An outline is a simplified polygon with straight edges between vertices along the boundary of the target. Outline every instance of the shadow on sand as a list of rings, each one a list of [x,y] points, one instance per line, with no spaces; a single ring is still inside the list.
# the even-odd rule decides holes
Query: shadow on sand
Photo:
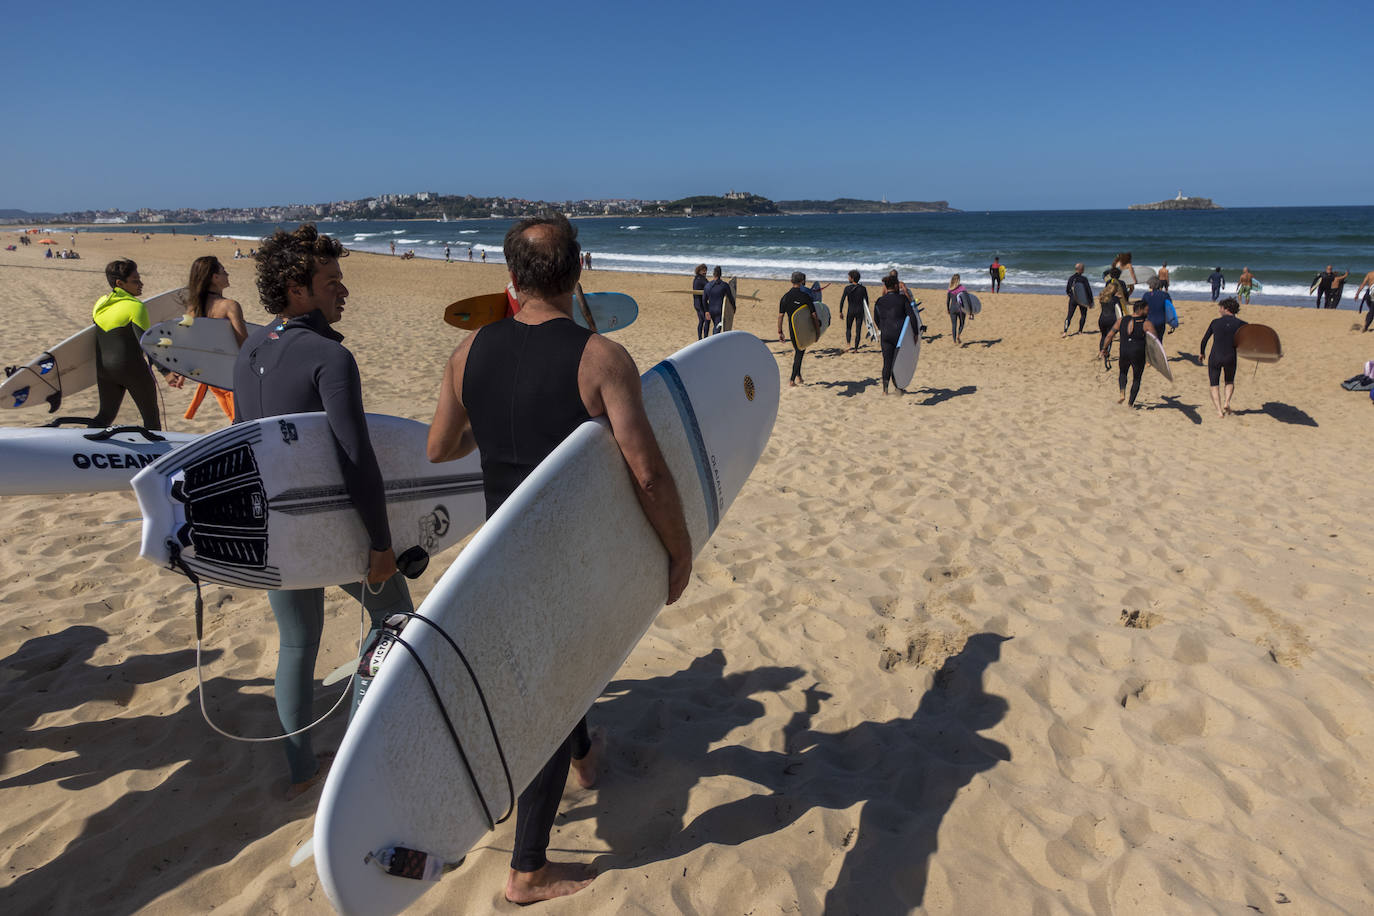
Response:
[[[806,705],[781,727],[783,752],[763,751],[736,745],[708,749],[738,727],[765,714],[754,693],[780,690],[803,674],[797,668],[762,668],[722,677],[724,657],[718,650],[693,662],[687,670],[667,677],[613,684],[619,695],[597,707],[618,724],[612,755],[618,769],[602,782],[596,806],[567,811],[568,818],[597,816],[597,832],[611,849],[596,862],[598,870],[633,868],[682,856],[704,846],[739,846],[789,827],[814,808],[841,810],[863,803],[857,827],[835,850],[845,858],[833,887],[825,894],[825,913],[904,914],[923,903],[930,857],[936,852],[939,826],[957,795],[976,775],[1012,758],[1006,746],[977,734],[1000,723],[1008,708],[1006,701],[983,690],[984,671],[999,658],[1004,636],[989,632],[975,635],[935,673],[933,685],[910,718],[862,723],[835,733],[813,731],[809,724],[829,695],[814,685],[804,691]],[[709,809],[683,825],[693,787],[703,779],[724,776],[751,782],[763,790]]]
[[[1233,411],[1235,415],[1243,415],[1264,414],[1286,424],[1314,427],[1319,426],[1315,419],[1301,409],[1284,403],[1271,401],[1263,403],[1262,408]]]
[[[1151,405],[1145,409],[1152,411],[1163,409],[1170,409],[1179,411],[1196,425],[1202,425],[1202,419],[1199,409],[1200,405],[1184,404],[1177,395],[1161,395],[1162,403]]]
[[[977,385],[965,385],[957,389],[941,388],[932,388],[908,389],[908,394],[914,395],[919,394],[927,395],[926,399],[916,402],[918,406],[933,406],[957,397],[971,395],[977,391]]]

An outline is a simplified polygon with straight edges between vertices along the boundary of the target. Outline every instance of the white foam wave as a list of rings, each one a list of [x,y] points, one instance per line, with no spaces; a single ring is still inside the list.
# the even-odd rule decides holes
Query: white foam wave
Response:
[[[459,233],[460,235],[475,234],[480,230],[460,230]]]
[[[621,226],[620,229],[631,231],[643,228],[639,225],[630,225],[628,226]]]

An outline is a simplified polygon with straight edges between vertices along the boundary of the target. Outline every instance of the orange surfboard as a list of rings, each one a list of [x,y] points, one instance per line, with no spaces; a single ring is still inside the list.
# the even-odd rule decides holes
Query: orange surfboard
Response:
[[[457,301],[446,307],[444,314],[444,321],[452,326],[467,330],[474,330],[505,318],[510,312],[510,305],[506,292],[501,292],[472,297]]]

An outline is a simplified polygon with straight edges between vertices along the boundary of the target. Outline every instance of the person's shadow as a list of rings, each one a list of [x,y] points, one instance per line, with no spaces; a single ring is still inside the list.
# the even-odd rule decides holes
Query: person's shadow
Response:
[[[247,843],[311,814],[319,789],[285,803],[286,767],[280,743],[250,746],[234,744],[214,733],[203,720],[195,690],[164,704],[170,711],[129,717],[110,707],[128,704],[135,684],[175,675],[194,664],[193,650],[138,657],[105,668],[84,663],[106,636],[93,627],[74,627],[60,634],[29,641],[3,664],[27,674],[4,683],[0,727],[6,751],[23,761],[41,748],[45,762],[24,769],[8,764],[0,789],[19,799],[25,787],[43,787],[43,793],[93,791],[79,807],[99,808],[100,799],[113,798],[104,808],[74,820],[80,832],[58,845],[56,854],[17,855],[5,893],[7,912],[74,912],[99,906],[104,913],[131,914],[199,874],[239,855]],[[254,735],[280,734],[271,697],[255,695],[273,679],[214,677],[204,683],[209,714],[230,732]],[[44,713],[66,708],[72,690],[54,691],[60,703],[26,691],[55,677],[90,681],[86,702],[99,701],[100,719],[33,729]],[[317,729],[316,748],[336,746],[346,723],[340,714]],[[114,854],[120,857],[120,868],[92,868],[91,864]],[[321,714],[337,694],[322,690],[315,709]]]
[[[1161,395],[1162,403],[1149,406],[1147,410],[1170,409],[1177,410],[1189,419],[1196,425],[1202,425],[1202,418],[1197,405],[1183,403],[1178,395]]]
[[[926,399],[917,402],[918,406],[933,406],[960,396],[971,395],[977,391],[977,385],[964,385],[957,389],[924,387],[920,389],[908,389],[909,394],[923,394],[927,395]]]
[[[819,387],[838,389],[837,394],[842,397],[853,397],[878,384],[878,379],[870,377],[865,379],[844,381],[822,381],[815,384]]]
[[[961,341],[960,348],[966,348],[973,346],[981,346],[987,349],[992,347],[1002,342],[1002,338],[996,338],[994,339],[967,340]]]
[[[983,671],[1000,657],[1000,644],[1008,638],[991,632],[970,636],[961,651],[944,662],[912,717],[864,723],[836,733],[811,731],[809,723],[827,694],[813,686],[806,691],[806,705],[782,728],[784,752],[761,751],[736,745],[717,748],[698,761],[678,761],[673,783],[681,790],[708,776],[729,776],[753,782],[766,790],[704,811],[679,831],[671,831],[661,819],[645,819],[644,811],[665,810],[679,816],[684,808],[623,808],[614,800],[600,816],[599,831],[613,844],[605,864],[628,868],[681,856],[704,845],[737,846],[790,827],[814,807],[843,810],[863,802],[858,826],[842,845],[849,848],[834,886],[825,894],[824,913],[905,914],[923,904],[930,858],[936,850],[939,826],[958,794],[976,775],[1012,758],[1007,746],[977,734],[999,723],[1009,707],[1004,699],[983,691]],[[647,780],[660,779],[659,768]]]
[[[1235,410],[1233,414],[1240,415],[1265,414],[1285,424],[1315,427],[1319,425],[1314,418],[1299,408],[1280,402],[1269,401],[1263,404],[1261,408],[1257,409]]]

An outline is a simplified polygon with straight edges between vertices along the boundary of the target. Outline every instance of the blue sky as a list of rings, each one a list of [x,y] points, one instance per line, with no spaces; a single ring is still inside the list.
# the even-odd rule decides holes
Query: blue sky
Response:
[[[1179,188],[1229,206],[1374,204],[1374,120],[1370,116],[1370,3],[1160,3],[1113,10],[1102,4],[1035,5],[992,0],[979,4],[757,2],[663,6],[641,2],[481,4],[279,3],[19,3],[5,13],[7,80],[1,101],[0,208],[43,210],[306,203],[418,190],[549,199],[611,197],[668,198],[740,188],[771,197],[943,199],[962,209],[1099,208],[1172,197]]]

